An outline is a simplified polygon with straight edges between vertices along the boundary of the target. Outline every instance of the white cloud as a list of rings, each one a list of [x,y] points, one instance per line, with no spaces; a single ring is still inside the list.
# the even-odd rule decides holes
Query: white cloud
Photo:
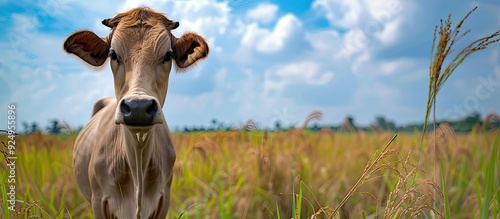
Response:
[[[249,20],[262,22],[263,23],[268,23],[274,20],[275,17],[278,10],[278,6],[273,4],[267,3],[263,3],[261,4],[260,4],[256,7],[248,11],[246,16]]]
[[[492,49],[491,54],[489,58],[489,63],[493,66],[493,70],[494,74],[498,80],[499,78],[500,80],[500,50],[498,49]]]
[[[133,8],[140,7],[148,6],[147,1],[139,0],[128,0],[120,7],[120,11],[124,11],[129,10]],[[161,3],[165,3],[167,1],[158,1]],[[159,2],[155,2],[156,4]]]
[[[332,26],[342,28],[346,33],[342,35],[342,45],[338,51],[334,56],[335,61],[346,60],[350,62],[357,59],[358,56],[365,56],[365,52],[371,53],[381,46],[391,45],[396,43],[402,32],[403,16],[409,16],[411,11],[411,2],[404,5],[398,0],[382,1],[360,0],[347,1],[337,0],[315,0],[312,5],[312,8],[322,13]],[[404,8],[406,13],[402,13]]]
[[[412,59],[408,58],[401,58],[386,60],[373,60],[373,58],[368,52],[364,52],[356,58],[354,62],[352,62],[351,69],[353,74],[359,77],[368,78],[373,78],[392,75],[399,75],[410,72],[415,69],[418,69],[416,64],[417,60]]]
[[[341,47],[341,37],[339,33],[331,30],[321,30],[323,31],[311,32],[307,32],[306,34],[306,38],[312,46],[314,50],[314,53],[323,56],[333,57],[334,54],[338,52],[338,51]]]
[[[167,96],[167,100],[164,107],[164,110],[167,110],[173,113],[181,113],[186,111],[197,114],[201,114],[207,111],[210,107],[214,107],[222,105],[223,100],[223,93],[216,91],[214,92],[208,92],[200,94],[195,96],[175,94],[175,93],[170,94]]]
[[[254,103],[259,98],[260,92],[256,92],[261,90],[262,85],[262,81],[257,76],[251,69],[246,69],[242,70],[243,74],[241,77],[241,81],[238,82],[234,81],[230,83],[235,83],[235,87],[232,87],[233,91],[230,96],[230,100],[236,102],[242,101],[243,102]]]
[[[384,23],[390,20],[395,18],[396,16],[401,14],[403,7],[401,0],[393,0],[377,1],[373,1],[367,0],[363,2],[368,6],[366,8],[368,11],[372,19],[374,19],[378,22],[380,23]],[[405,8],[408,9],[408,7]]]
[[[229,23],[229,9],[226,4],[222,3],[216,3],[212,4],[210,3],[205,5],[207,8],[198,8],[198,10],[183,11],[179,16],[180,23],[186,27],[179,30],[183,29],[186,31],[193,30],[201,33],[207,35],[224,34]],[[178,7],[181,8],[183,7],[190,8],[189,4],[184,6],[180,4],[182,2],[177,2]],[[192,18],[188,16],[193,14],[199,14],[199,16]],[[186,1],[192,3],[195,1]],[[176,13],[172,13],[175,15]]]
[[[350,1],[336,0],[315,0],[312,5],[313,9],[317,10],[324,15],[331,25],[338,27],[350,29],[351,28],[358,28],[362,29],[376,22],[382,25],[388,21],[391,20],[400,15],[404,7],[400,0],[379,1],[367,0],[354,0]]]
[[[227,70],[228,69],[224,68],[220,70],[215,74],[215,80],[216,86],[223,86],[226,78],[227,76]]]
[[[13,23],[13,27],[11,31],[15,32],[16,35],[22,35],[22,37],[31,38],[33,38],[33,34],[37,31],[37,29],[40,25],[40,23],[36,16],[31,15],[17,14],[12,14],[11,17]]]
[[[315,0],[312,5],[312,8],[317,9],[323,12],[328,20],[332,25],[337,26],[344,28],[349,28],[357,25],[360,19],[361,14],[364,6],[360,1],[356,0],[349,1],[337,0]]]
[[[42,1],[37,3],[39,7],[39,9],[41,9],[38,14],[42,16],[63,16],[65,15],[65,11],[69,9],[69,5],[68,4],[73,0],[48,0],[46,1]],[[95,3],[93,8],[101,8],[99,7],[95,7]]]
[[[11,14],[12,24],[12,28],[6,32],[8,36],[9,41],[9,45],[18,53],[23,49],[26,53],[26,48],[35,38],[38,33],[38,28],[40,27],[40,23],[36,16],[24,14]]]
[[[266,29],[260,29],[257,23],[250,23],[246,28],[245,34],[242,36],[241,40],[241,44],[245,46],[252,47],[253,47],[257,44],[260,39],[270,34],[270,31]]]
[[[333,77],[333,73],[328,71],[326,72],[321,72],[321,68],[320,64],[312,61],[301,61],[299,62],[286,64],[273,67],[266,71],[265,75],[264,88],[264,93],[274,90],[280,91],[284,89],[288,85],[296,84],[317,85],[323,85],[329,82]]]
[[[378,40],[383,44],[385,45],[389,45],[395,43],[400,34],[400,28],[402,20],[398,18],[388,22],[384,27],[382,31],[376,33],[375,35]]]
[[[368,46],[371,42],[371,39],[367,37],[365,33],[362,31],[358,29],[354,29],[349,31],[343,36],[342,43],[343,46],[341,48],[333,57],[337,60],[351,60],[352,57],[358,54],[362,53],[362,51],[366,50]]]
[[[76,73],[70,73],[62,72],[59,67],[51,64],[41,65],[33,68],[12,63],[8,67],[8,71],[16,72],[17,77],[8,81],[9,85],[12,89],[12,93],[4,101],[18,104],[20,121],[26,121],[30,122],[35,121],[41,124],[45,124],[47,119],[56,118],[66,120],[72,124],[77,125],[81,125],[86,123],[90,117],[93,103],[98,99],[104,96],[113,96],[114,94],[112,75],[109,70],[105,73],[101,72],[87,71]],[[82,63],[81,69],[85,68]]]
[[[90,14],[100,16],[109,16],[107,18],[114,16],[115,13],[122,11],[120,5],[123,1],[118,0],[100,1],[85,1],[63,0],[51,0],[58,2],[64,8],[67,4],[76,8],[80,11],[84,11]],[[98,17],[93,17],[96,19],[105,19]]]
[[[370,103],[368,103],[360,104],[365,107],[369,104],[375,103],[379,103],[378,105],[387,107],[388,108],[394,107],[397,100],[401,95],[400,89],[395,87],[386,85],[378,82],[374,83],[371,83],[360,86],[355,95],[355,101],[359,101],[364,102],[370,100]]]
[[[371,56],[369,52],[368,51],[364,51],[352,62],[351,66],[351,70],[353,74],[359,76],[364,74],[359,73],[361,72],[367,68],[362,68],[365,67],[366,67],[367,63],[371,60]],[[371,73],[372,73],[372,71],[368,72]],[[361,68],[361,71],[360,70]]]
[[[173,32],[182,34],[183,32],[190,31],[195,31],[207,37],[222,34],[224,34],[229,23],[230,8],[227,2],[219,2],[215,0],[191,1],[164,0],[160,1],[131,0],[127,0],[120,9],[123,11],[142,6],[148,6],[157,11],[165,13],[169,18],[180,22],[180,27]]]
[[[393,60],[389,61],[381,62],[378,65],[379,68],[377,69],[384,75],[390,75],[394,74],[398,72],[402,72],[402,70],[404,70],[408,69],[413,66],[413,61],[408,59],[401,59],[397,60]]]
[[[300,40],[304,40],[305,35],[303,30],[301,21],[292,14],[286,14],[279,19],[276,25],[272,31],[267,29],[260,28],[257,23],[252,23],[246,28],[246,32],[243,36],[241,41],[242,45],[250,47],[254,47],[258,52],[265,53],[272,53],[277,52],[283,50],[287,46],[292,46],[292,44],[296,39]]]

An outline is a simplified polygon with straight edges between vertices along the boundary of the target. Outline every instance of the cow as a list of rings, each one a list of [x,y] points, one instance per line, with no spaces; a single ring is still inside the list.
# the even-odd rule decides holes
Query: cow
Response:
[[[170,189],[173,177],[173,168],[176,156],[169,130],[162,111],[167,94],[169,77],[173,63],[175,63],[177,71],[184,71],[207,57],[210,50],[205,39],[197,33],[187,31],[179,39],[170,32],[179,26],[179,22],[173,21],[164,15],[145,7],[120,13],[111,18],[103,20],[102,24],[110,28],[110,35],[101,38],[90,30],[80,30],[70,35],[63,44],[63,48],[67,53],[75,55],[88,64],[97,67],[102,66],[109,58],[114,81],[115,98],[102,98],[95,103],[90,121],[80,132],[75,143],[73,153],[73,168],[77,184],[86,199],[90,202],[95,218],[165,218],[169,208],[170,198]]]

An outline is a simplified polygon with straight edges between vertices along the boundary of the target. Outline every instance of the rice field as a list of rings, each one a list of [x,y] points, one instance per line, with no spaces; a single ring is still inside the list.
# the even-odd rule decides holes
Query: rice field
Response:
[[[189,133],[173,133],[173,140],[177,155],[171,192],[171,203],[168,218],[382,218],[500,218],[500,154],[499,149],[500,131],[496,128],[485,127],[489,120],[466,133],[457,133],[448,125],[442,124],[433,132],[395,133],[379,131],[368,132],[352,130],[348,127],[337,133],[326,127],[315,133],[305,128],[312,117],[308,117],[303,128],[293,128],[288,131],[264,131],[254,130],[254,123],[248,123],[238,130]],[[7,183],[12,172],[7,158],[1,160],[0,211],[4,218],[93,218],[90,205],[78,190],[72,171],[72,149],[77,135],[47,135],[36,133],[29,135],[20,135],[16,137],[15,183],[16,209],[9,210],[8,194],[11,190]],[[435,105],[438,92],[455,69],[470,55],[499,41],[500,31],[474,41],[454,57],[448,65],[444,66],[446,58],[453,50],[454,43],[470,31],[460,32],[462,24],[476,7],[453,28],[449,17],[436,29],[432,46],[428,98],[425,121],[429,119],[432,111],[435,118]],[[0,149],[6,152],[8,136],[2,135]]]
[[[168,218],[412,218],[500,218],[499,148],[499,130],[486,131],[480,126],[470,133],[457,134],[444,124],[435,133],[428,133],[421,145],[421,133],[401,133],[389,144],[395,133],[383,132],[334,132],[326,128],[318,132],[312,132],[305,129],[293,129],[287,132],[245,131],[240,130],[191,133],[172,133],[177,155],[171,192],[171,205]],[[26,136],[17,136],[16,185],[17,201],[15,213],[7,209],[5,183],[0,185],[1,194],[0,208],[5,218],[93,218],[90,206],[78,189],[72,171],[72,150],[76,135],[46,135],[36,133]],[[9,170],[5,159],[0,164],[2,182],[6,182]],[[1,136],[2,141],[6,142],[8,136]]]

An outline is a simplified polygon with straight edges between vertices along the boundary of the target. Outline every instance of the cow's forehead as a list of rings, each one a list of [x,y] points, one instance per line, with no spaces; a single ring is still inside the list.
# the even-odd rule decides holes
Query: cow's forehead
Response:
[[[151,50],[157,53],[165,53],[171,46],[172,36],[170,30],[175,28],[180,24],[169,19],[163,14],[154,11],[148,8],[138,8],[118,14],[112,18],[103,20],[103,24],[112,28],[108,43],[110,43],[113,49],[117,49],[122,52],[132,53],[137,55],[136,50]]]
[[[172,48],[172,43],[171,34],[168,30],[154,29],[145,29],[147,30],[129,29],[131,28],[120,31],[114,33],[110,43],[111,48],[117,52],[122,56],[131,56],[130,58],[135,59],[131,57],[141,57],[145,58],[151,55],[158,57],[165,55],[166,52]]]

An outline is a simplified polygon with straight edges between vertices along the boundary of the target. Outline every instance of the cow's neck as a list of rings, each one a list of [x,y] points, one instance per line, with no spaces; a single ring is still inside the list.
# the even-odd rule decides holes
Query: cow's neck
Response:
[[[124,140],[124,144],[126,156],[127,161],[130,167],[133,180],[135,196],[137,203],[137,218],[140,218],[141,207],[142,203],[142,197],[144,193],[144,187],[145,173],[147,173],[147,168],[152,156],[152,146],[153,141],[151,132],[154,130],[152,129],[148,132],[141,132],[133,133],[128,130],[122,126],[123,130]]]

